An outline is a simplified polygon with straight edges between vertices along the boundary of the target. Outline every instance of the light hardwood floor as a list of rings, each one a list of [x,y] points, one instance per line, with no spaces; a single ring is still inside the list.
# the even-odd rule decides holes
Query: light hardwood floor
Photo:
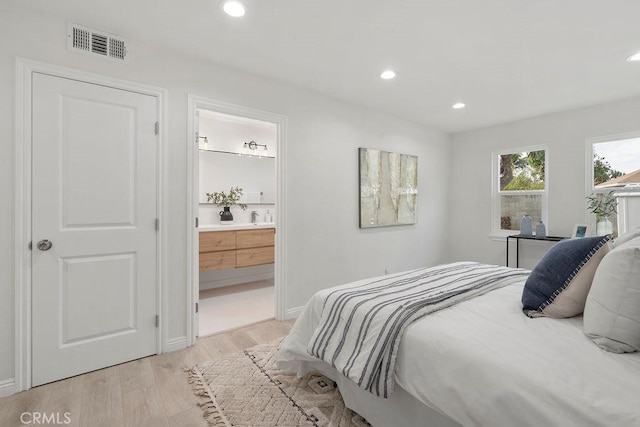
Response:
[[[27,391],[0,399],[0,426],[7,427],[30,425],[60,425],[96,427],[143,426],[165,426],[170,427],[207,426],[198,403],[198,399],[192,392],[184,369],[214,358],[218,355],[239,351],[287,335],[294,321],[281,322],[271,320],[228,332],[198,339],[195,345],[187,349],[141,359],[60,381],[33,388]],[[59,424],[22,424],[20,418],[22,413],[45,413],[48,417],[59,412]],[[71,423],[63,424],[65,412],[70,414]],[[22,419],[31,419],[29,414]]]

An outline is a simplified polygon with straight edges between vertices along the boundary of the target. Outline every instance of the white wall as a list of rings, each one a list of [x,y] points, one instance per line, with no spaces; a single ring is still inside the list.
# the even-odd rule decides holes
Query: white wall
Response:
[[[284,155],[287,170],[286,195],[287,204],[286,243],[286,310],[303,305],[315,290],[384,272],[385,267],[391,272],[438,263],[443,259],[447,219],[447,182],[441,178],[447,174],[450,153],[448,136],[405,121],[355,107],[274,81],[265,79],[232,69],[188,59],[165,50],[156,53],[153,48],[130,39],[130,63],[122,64],[68,51],[66,47],[66,20],[25,12],[13,3],[0,5],[0,165],[0,354],[0,383],[14,376],[14,259],[12,242],[14,169],[13,165],[15,60],[18,56],[168,89],[168,244],[167,284],[169,309],[167,322],[169,340],[185,336],[186,248],[187,200],[186,146],[192,142],[187,138],[187,95],[191,94],[286,115],[288,119],[287,146]],[[418,225],[360,231],[358,227],[358,146],[419,155],[419,188]],[[98,22],[78,22],[84,25],[110,30]]]
[[[207,149],[237,153],[243,153],[244,143],[252,141],[262,145],[267,145],[268,151],[268,155],[274,157],[277,155],[277,126],[272,123],[211,112],[205,110],[201,110],[199,116],[199,136],[207,136]],[[255,154],[263,151],[259,150],[253,153]]]
[[[491,223],[491,153],[503,149],[543,144],[548,146],[547,166],[549,174],[549,216],[547,226],[547,235],[570,236],[573,225],[577,223],[590,222],[585,202],[586,182],[586,138],[640,131],[640,97],[621,101],[533,118],[470,132],[453,135],[452,164],[449,172],[450,182],[449,209],[451,229],[449,235],[449,260],[472,260],[500,264],[504,264],[506,243],[490,239]]]

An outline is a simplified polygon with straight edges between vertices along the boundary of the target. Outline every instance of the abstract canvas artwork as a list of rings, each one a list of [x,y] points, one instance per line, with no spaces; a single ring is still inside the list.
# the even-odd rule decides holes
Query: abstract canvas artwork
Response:
[[[414,156],[365,148],[359,148],[360,209],[360,228],[366,228],[397,225],[414,224],[416,221],[418,156]]]

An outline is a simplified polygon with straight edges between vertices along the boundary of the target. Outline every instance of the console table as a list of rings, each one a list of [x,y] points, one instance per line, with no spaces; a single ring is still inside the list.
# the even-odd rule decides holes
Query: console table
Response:
[[[518,234],[516,235],[511,235],[507,236],[506,241],[506,266],[509,267],[509,243],[510,239],[514,239],[516,242],[516,268],[520,267],[519,266],[519,250],[520,240],[528,240],[547,241],[558,242],[562,240],[567,239],[569,237],[555,236],[547,236],[543,238],[538,238],[534,235],[526,235]]]

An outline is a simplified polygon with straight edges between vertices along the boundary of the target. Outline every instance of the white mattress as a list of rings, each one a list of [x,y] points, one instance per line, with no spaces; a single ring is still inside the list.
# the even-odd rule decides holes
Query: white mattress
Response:
[[[432,314],[410,325],[401,342],[396,365],[396,381],[405,391],[424,404],[464,426],[640,426],[640,354],[614,354],[603,351],[584,336],[581,317],[567,319],[527,318],[521,311],[522,284],[508,286]],[[307,354],[306,347],[320,316],[322,297],[329,290],[324,290],[314,296],[294,326],[281,351],[282,365],[298,371],[308,365],[295,362],[318,360]]]

